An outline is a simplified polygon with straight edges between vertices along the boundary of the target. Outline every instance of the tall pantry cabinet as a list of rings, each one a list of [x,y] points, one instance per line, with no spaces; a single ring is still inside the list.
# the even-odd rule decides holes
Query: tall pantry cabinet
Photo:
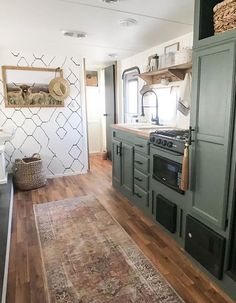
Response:
[[[191,117],[191,125],[193,129],[193,141],[191,147],[191,163],[190,167],[192,198],[189,214],[195,218],[225,239],[225,254],[223,270],[222,281],[217,283],[236,300],[236,295],[235,291],[236,285],[236,276],[234,276],[232,268],[236,269],[236,265],[232,267],[232,260],[235,259],[236,249],[233,252],[233,238],[236,234],[235,204],[235,191],[236,187],[235,176],[236,163],[235,106],[236,63],[236,29],[226,32],[220,34],[214,35],[213,16],[213,7],[223,1],[219,0],[195,0],[194,42],[193,51],[193,83]]]

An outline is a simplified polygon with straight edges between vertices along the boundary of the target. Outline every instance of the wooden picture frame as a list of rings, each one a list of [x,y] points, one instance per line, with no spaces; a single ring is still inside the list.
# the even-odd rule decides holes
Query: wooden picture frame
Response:
[[[169,45],[164,48],[164,54],[167,54],[172,52],[173,53],[174,53],[179,50],[180,44],[181,43],[177,42],[176,43]]]
[[[86,86],[89,86],[98,87],[98,72],[96,71],[86,71]]]
[[[60,68],[51,68],[29,67],[7,66],[2,66],[2,76],[4,93],[5,107],[10,108],[33,107],[64,107],[64,101],[59,101],[54,99],[50,94],[48,89],[50,81],[56,77],[63,77],[63,70]]]

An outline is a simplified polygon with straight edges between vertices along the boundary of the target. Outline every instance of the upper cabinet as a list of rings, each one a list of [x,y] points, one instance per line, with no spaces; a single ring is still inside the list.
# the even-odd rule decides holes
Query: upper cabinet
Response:
[[[216,5],[223,2],[221,1],[223,0],[195,0],[195,5],[194,28],[194,45],[195,49],[196,47],[217,42],[221,42],[226,39],[230,39],[235,37],[235,30],[230,30],[223,33],[221,33],[215,34],[214,25],[214,14],[213,10]]]
[[[194,33],[195,39],[200,40],[209,37],[214,36],[213,8],[219,3],[223,1],[221,0],[196,0],[195,3],[195,12]]]

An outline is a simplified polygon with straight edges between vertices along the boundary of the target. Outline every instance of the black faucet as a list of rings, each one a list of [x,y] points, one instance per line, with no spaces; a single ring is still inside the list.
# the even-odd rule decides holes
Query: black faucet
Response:
[[[144,108],[152,108],[152,106],[144,106],[143,102],[144,97],[146,94],[151,92],[154,93],[154,94],[156,98],[156,117],[154,118],[152,117],[151,121],[155,123],[153,124],[160,125],[159,121],[158,104],[158,97],[154,90],[151,89],[146,91],[142,94],[141,105],[141,116],[145,117]]]

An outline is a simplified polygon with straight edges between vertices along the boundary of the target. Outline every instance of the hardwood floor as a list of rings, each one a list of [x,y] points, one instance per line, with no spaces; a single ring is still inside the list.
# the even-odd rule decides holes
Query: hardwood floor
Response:
[[[152,222],[146,218],[121,195],[111,185],[111,162],[102,160],[98,157],[91,157],[91,171],[89,174],[62,178],[50,179],[47,186],[43,188],[29,192],[15,192],[14,204],[12,234],[8,282],[7,299],[7,303],[46,303],[44,287],[41,258],[39,248],[33,211],[33,204],[90,194],[94,194],[110,213],[123,227],[130,235],[146,255],[160,271],[185,301],[187,303],[226,303],[233,302],[221,291],[209,281],[207,277],[194,267],[187,258],[179,246],[162,230]]]

